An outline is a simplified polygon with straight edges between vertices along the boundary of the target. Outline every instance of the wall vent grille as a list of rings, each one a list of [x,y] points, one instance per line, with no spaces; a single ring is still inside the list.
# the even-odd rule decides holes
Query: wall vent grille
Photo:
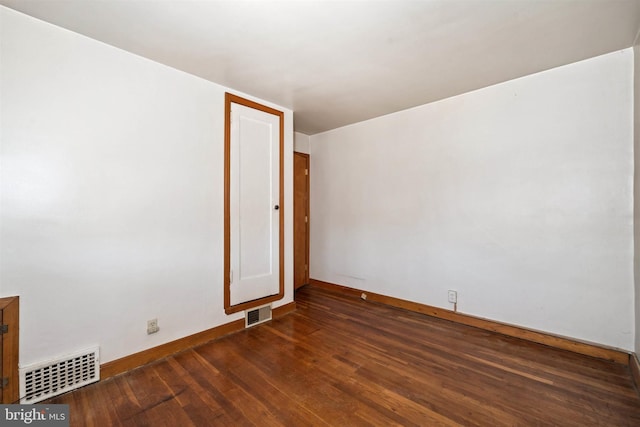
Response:
[[[20,368],[21,403],[26,404],[35,403],[70,391],[91,383],[99,381],[99,348],[97,347],[57,359]]]
[[[254,309],[245,311],[245,327],[247,328],[258,324],[263,323],[272,319],[272,312],[271,305],[267,305]]]

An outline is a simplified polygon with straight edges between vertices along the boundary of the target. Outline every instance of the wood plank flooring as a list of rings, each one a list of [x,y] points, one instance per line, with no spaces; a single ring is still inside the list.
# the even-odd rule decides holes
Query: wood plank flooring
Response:
[[[53,399],[49,402],[70,404],[71,426],[348,426],[371,425],[433,426],[438,425],[490,426],[539,425],[584,426],[640,426],[640,401],[627,366],[575,354],[343,295],[308,285],[296,292],[298,310],[284,317],[185,351],[152,364]]]

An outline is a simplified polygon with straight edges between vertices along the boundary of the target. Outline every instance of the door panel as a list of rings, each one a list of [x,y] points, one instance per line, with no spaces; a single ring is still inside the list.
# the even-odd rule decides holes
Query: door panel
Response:
[[[232,161],[231,180],[231,304],[235,305],[278,293],[279,285],[278,265],[279,227],[279,145],[279,118],[271,114],[241,105],[232,103],[231,157]]]
[[[300,153],[294,153],[294,257],[294,288],[297,289],[309,282],[309,271],[308,269],[309,257],[309,155]]]
[[[19,382],[19,296],[0,298],[0,325],[6,325],[6,330],[0,336],[0,377],[7,382],[0,389],[0,403],[7,404],[13,404],[18,403],[20,399],[19,394],[20,389]]]

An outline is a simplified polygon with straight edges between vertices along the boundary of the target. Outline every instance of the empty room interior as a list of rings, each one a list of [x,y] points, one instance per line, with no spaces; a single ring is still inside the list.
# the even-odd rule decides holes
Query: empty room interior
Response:
[[[640,0],[186,1],[0,0],[0,388],[3,404],[66,405],[71,426],[190,425],[418,425],[640,425],[640,175]]]

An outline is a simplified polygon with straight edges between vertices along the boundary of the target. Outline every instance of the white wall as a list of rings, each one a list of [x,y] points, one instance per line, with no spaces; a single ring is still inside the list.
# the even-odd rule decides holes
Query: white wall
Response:
[[[464,313],[629,350],[633,349],[633,202],[632,49],[627,49],[376,119],[311,136],[311,277],[439,307],[454,308],[447,301],[447,289],[458,290],[458,310]]]
[[[309,154],[309,144],[310,138],[308,135],[298,132],[294,132],[294,151],[301,153]]]
[[[2,192],[0,226],[0,296],[21,295],[21,366],[99,343],[102,363],[240,318],[241,313],[226,317],[223,308],[223,173],[224,99],[225,88],[4,8],[0,6],[1,108],[2,113],[1,140]],[[286,206],[292,206],[292,158],[293,146],[292,111],[285,110]],[[276,306],[292,301],[292,216],[290,208],[286,212],[286,296]],[[157,317],[161,332],[147,336],[146,320]]]

